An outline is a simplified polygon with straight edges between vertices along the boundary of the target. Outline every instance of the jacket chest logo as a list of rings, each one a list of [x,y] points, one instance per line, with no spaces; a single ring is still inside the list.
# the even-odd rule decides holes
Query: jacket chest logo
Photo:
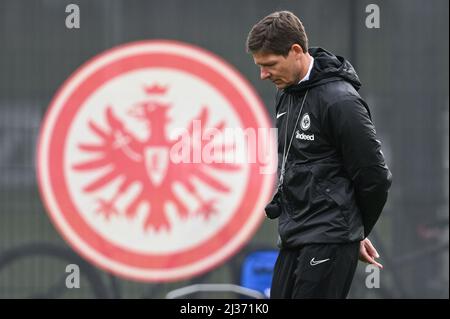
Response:
[[[305,113],[302,118],[300,122],[300,126],[303,131],[305,131],[309,129],[311,124],[310,118],[308,113]]]
[[[309,135],[302,132],[299,131],[301,130],[297,130],[296,133],[296,138],[300,140],[313,141],[314,141],[314,134]]]

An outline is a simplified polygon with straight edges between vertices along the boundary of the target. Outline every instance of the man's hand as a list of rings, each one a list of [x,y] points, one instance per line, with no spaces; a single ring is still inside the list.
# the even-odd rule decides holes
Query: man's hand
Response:
[[[366,238],[360,242],[360,245],[359,260],[364,262],[372,264],[380,268],[381,270],[384,266],[382,265],[376,261],[375,262],[375,258],[379,258],[379,254],[378,253],[368,238]]]

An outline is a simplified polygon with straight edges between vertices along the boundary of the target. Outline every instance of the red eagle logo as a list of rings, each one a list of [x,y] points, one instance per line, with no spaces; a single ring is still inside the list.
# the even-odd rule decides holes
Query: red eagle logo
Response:
[[[92,154],[92,159],[75,164],[71,167],[81,173],[103,169],[107,172],[86,184],[83,188],[83,192],[92,193],[108,185],[117,179],[122,179],[112,198],[97,198],[98,207],[96,212],[103,215],[108,219],[121,214],[116,206],[116,202],[125,191],[135,183],[141,184],[140,191],[126,206],[124,213],[128,218],[135,218],[138,206],[146,202],[148,209],[143,226],[145,230],[152,228],[158,231],[162,229],[170,230],[171,226],[165,212],[165,204],[171,202],[175,204],[179,218],[186,218],[198,214],[207,219],[217,212],[215,205],[216,198],[204,198],[199,192],[193,182],[195,178],[201,181],[217,192],[227,193],[231,190],[227,185],[209,173],[211,169],[232,172],[242,169],[239,164],[231,163],[190,163],[180,162],[176,163],[170,159],[170,151],[175,144],[180,143],[181,136],[175,140],[168,139],[167,125],[170,120],[168,114],[170,104],[159,101],[157,97],[165,94],[168,88],[155,85],[145,89],[149,99],[131,106],[130,115],[144,122],[148,130],[147,136],[143,141],[137,138],[114,113],[111,106],[106,107],[105,116],[108,129],[103,129],[92,120],[88,123],[91,134],[95,135],[100,139],[100,143],[93,143],[81,142],[78,146],[81,151]],[[178,195],[173,190],[174,183],[181,183],[196,200],[197,208],[192,212]],[[195,120],[202,124],[201,140],[204,136],[208,122],[208,107],[203,107],[198,117],[192,120],[186,129],[191,137]],[[199,151],[196,144],[190,139],[189,145],[181,145],[192,154]],[[234,151],[235,147],[234,143],[230,145],[220,145],[219,149],[225,152]],[[222,121],[212,127],[223,133],[226,123]]]
[[[37,150],[37,176],[40,193],[50,219],[63,237],[75,251],[96,266],[123,277],[141,281],[173,281],[200,274],[221,264],[251,239],[264,218],[264,207],[272,195],[276,169],[276,135],[261,99],[246,78],[224,59],[202,48],[187,43],[164,40],[150,40],[122,44],[99,54],[83,64],[60,86],[49,106],[41,126]]]

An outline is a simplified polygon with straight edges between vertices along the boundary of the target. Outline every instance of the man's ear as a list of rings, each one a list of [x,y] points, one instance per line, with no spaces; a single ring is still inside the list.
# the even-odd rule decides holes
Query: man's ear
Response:
[[[291,47],[291,49],[295,55],[305,54],[304,53],[302,47],[298,44],[293,44]]]

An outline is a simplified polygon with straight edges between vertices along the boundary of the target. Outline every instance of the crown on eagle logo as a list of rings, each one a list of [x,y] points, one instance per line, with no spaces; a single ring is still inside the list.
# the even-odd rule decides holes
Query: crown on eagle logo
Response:
[[[149,95],[161,95],[165,94],[168,88],[167,86],[163,86],[159,85],[157,83],[151,86],[147,86],[144,88],[145,92]]]

